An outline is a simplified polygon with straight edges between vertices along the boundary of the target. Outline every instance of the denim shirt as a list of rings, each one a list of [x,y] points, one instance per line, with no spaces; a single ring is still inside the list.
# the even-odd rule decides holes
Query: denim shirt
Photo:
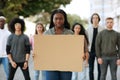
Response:
[[[54,27],[44,32],[45,35],[55,35],[55,31]],[[72,30],[64,28],[64,29],[61,35],[63,34],[64,35],[68,35],[73,34]]]

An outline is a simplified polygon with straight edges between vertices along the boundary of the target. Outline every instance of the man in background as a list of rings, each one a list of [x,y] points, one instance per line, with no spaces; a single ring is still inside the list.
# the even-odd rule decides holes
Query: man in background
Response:
[[[6,80],[8,80],[9,71],[9,67],[8,64],[9,64],[6,51],[6,47],[7,39],[10,34],[10,32],[8,30],[4,29],[5,25],[6,18],[4,16],[0,16],[0,64],[3,64],[4,70],[6,74]]]

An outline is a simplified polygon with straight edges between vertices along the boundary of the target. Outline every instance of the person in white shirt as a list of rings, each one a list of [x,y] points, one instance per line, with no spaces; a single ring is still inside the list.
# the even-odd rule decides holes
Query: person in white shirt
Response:
[[[87,31],[89,43],[88,50],[89,48],[89,79],[91,80],[95,80],[94,77],[94,65],[96,57],[95,45],[96,37],[98,33],[105,29],[105,28],[100,26],[99,24],[100,20],[100,17],[98,13],[93,13],[90,20],[91,24],[87,29]],[[100,66],[97,62],[98,75],[97,80],[100,80],[101,70],[100,71]]]
[[[4,16],[0,16],[0,64],[3,64],[4,70],[6,74],[6,80],[8,80],[9,70],[9,65],[7,64],[9,64],[6,51],[6,47],[7,39],[10,34],[10,32],[6,29],[4,29],[4,27],[6,19]]]

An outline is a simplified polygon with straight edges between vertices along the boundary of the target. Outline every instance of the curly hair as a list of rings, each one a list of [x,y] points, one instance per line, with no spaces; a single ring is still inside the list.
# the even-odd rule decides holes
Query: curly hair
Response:
[[[13,33],[15,33],[15,25],[16,23],[20,23],[21,25],[21,32],[23,33],[25,29],[25,23],[23,19],[18,18],[14,18],[14,20],[13,18],[9,24],[10,31]]]

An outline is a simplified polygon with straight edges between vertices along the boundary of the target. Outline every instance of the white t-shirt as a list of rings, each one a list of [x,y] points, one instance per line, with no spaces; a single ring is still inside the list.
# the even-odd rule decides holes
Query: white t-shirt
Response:
[[[0,29],[0,58],[3,57],[7,57],[6,48],[7,39],[10,34],[10,32],[8,30],[4,29]]]

